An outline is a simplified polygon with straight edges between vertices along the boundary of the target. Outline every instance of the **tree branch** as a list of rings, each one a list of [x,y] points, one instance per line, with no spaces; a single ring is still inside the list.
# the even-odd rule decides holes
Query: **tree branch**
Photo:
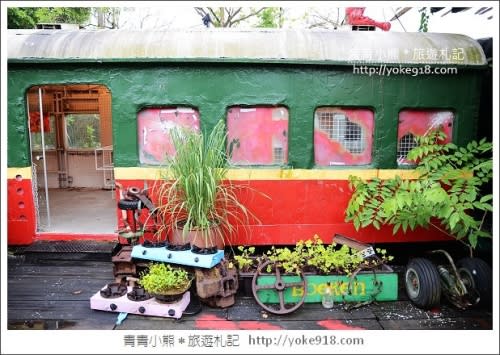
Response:
[[[241,8],[237,8],[232,14],[231,12],[232,8],[225,8],[226,12],[228,16],[226,23],[230,23],[233,18],[240,12],[242,8],[240,7]]]
[[[204,9],[199,7],[196,7],[194,8],[197,13],[202,17],[203,17],[207,14],[205,10]]]
[[[249,14],[245,16],[243,16],[235,20],[228,25],[228,27],[230,27],[235,24],[240,22],[248,18],[256,15],[263,11],[266,8],[260,8],[259,10],[252,12]]]
[[[219,25],[220,26],[222,25],[221,20],[216,14],[214,10],[213,9],[209,7],[208,9],[214,18],[215,20]]]

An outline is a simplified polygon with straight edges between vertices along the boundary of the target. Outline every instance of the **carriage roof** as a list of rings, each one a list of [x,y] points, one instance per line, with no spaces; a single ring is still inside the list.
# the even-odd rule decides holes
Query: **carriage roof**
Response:
[[[33,62],[74,61],[86,62],[117,61],[129,62],[136,61],[255,62],[282,62],[308,64],[329,64],[350,65],[359,63],[416,64],[474,66],[484,66],[487,62],[481,47],[478,42],[467,36],[456,34],[363,31],[259,30],[208,29],[192,31],[145,31],[121,30],[8,30],[8,62],[29,61]]]

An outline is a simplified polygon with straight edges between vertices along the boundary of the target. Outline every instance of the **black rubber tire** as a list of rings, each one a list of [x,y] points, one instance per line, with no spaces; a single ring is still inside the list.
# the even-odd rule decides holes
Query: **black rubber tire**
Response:
[[[417,307],[424,309],[429,309],[437,306],[440,304],[441,294],[441,286],[439,274],[435,265],[430,260],[423,258],[415,258],[410,260],[407,266],[405,274],[405,286],[408,297]]]
[[[465,271],[472,278],[473,284],[472,286],[479,292],[480,300],[478,304],[479,305],[491,308],[492,306],[492,269],[483,259],[467,257],[459,260],[457,263],[457,269],[460,275]]]
[[[134,210],[138,209],[140,201],[141,200],[132,200],[120,199],[118,202],[118,208],[122,210]],[[145,207],[144,204],[143,207]]]

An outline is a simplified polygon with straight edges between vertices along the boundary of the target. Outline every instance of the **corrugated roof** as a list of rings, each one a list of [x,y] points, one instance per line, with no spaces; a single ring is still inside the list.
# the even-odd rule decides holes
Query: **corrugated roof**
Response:
[[[452,64],[477,66],[486,64],[485,56],[479,44],[474,40],[466,36],[457,34],[353,31],[259,30],[208,29],[193,31],[143,31],[121,30],[80,30],[76,31],[56,30],[8,30],[8,60],[81,60],[85,61],[108,60],[181,60],[214,61],[218,60],[249,61],[277,61],[349,64],[362,63],[420,64],[425,62],[445,65]]]

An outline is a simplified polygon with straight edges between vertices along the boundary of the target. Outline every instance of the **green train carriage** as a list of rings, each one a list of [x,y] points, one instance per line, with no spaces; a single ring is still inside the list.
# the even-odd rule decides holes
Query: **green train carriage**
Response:
[[[450,239],[438,230],[420,230],[392,235],[392,228],[366,228],[356,231],[352,223],[345,222],[345,209],[352,193],[348,186],[348,176],[389,178],[394,176],[411,177],[416,175],[404,159],[414,137],[439,122],[444,127],[450,141],[461,146],[476,138],[482,70],[487,62],[478,42],[457,34],[255,30],[160,32],[112,30],[92,31],[44,30],[40,31],[8,30],[8,121],[7,125],[8,225],[8,245],[26,245],[38,240],[117,239],[117,231],[122,227],[121,212],[116,206],[119,191],[110,192],[115,183],[142,188],[154,186],[164,154],[169,154],[168,129],[178,123],[208,133],[220,118],[226,119],[229,143],[238,141],[239,149],[230,159],[229,179],[247,184],[270,198],[255,196],[245,202],[261,221],[246,227],[246,231],[227,237],[233,245],[288,245],[318,235],[327,243],[336,234],[343,234],[365,243],[398,243],[444,241]],[[90,190],[96,191],[91,199],[82,197]]]

